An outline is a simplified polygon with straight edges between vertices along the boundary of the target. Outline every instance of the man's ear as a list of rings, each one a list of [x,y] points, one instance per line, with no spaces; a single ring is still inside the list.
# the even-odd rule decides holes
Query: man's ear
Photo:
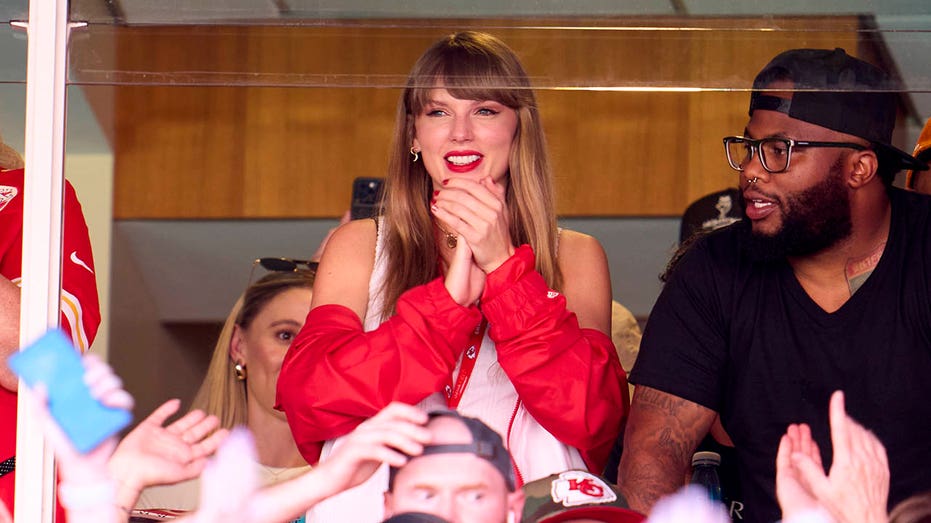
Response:
[[[238,325],[234,325],[230,340],[229,352],[229,356],[232,361],[239,363],[245,361],[245,343],[243,337],[243,329]]]
[[[508,514],[509,512],[508,522],[512,521],[515,523],[520,523],[525,500],[525,496],[523,490],[518,488],[513,492],[508,494],[507,503],[508,501]]]
[[[878,157],[875,151],[871,150],[864,150],[855,152],[849,155],[846,163],[849,169],[848,184],[851,188],[856,189],[862,187],[877,177],[878,162]]]

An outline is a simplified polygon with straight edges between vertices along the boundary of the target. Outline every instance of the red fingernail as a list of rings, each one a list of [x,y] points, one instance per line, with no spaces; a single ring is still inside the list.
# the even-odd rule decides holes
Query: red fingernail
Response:
[[[448,184],[449,180],[450,179],[445,179],[441,182],[443,186],[444,184],[444,186]]]
[[[434,196],[438,196],[440,192],[439,190],[435,190],[433,193]]]
[[[431,206],[435,206],[435,205],[437,201],[435,198],[431,200]]]

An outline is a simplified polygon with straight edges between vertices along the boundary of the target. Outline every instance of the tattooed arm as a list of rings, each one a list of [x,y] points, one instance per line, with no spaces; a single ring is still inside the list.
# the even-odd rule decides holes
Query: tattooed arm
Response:
[[[624,446],[618,473],[618,485],[633,509],[647,514],[660,497],[674,492],[684,484],[692,453],[709,430],[716,415],[714,411],[682,398],[647,387],[637,386],[635,391],[624,438]]]

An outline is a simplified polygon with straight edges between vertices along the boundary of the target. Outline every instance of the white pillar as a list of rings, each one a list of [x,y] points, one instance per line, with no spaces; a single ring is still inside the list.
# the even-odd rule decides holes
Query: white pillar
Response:
[[[24,190],[23,243],[20,343],[22,347],[40,336],[49,328],[57,325],[59,317],[60,267],[63,173],[66,60],[68,27],[67,20],[67,0],[30,0],[28,31],[25,140],[26,177]],[[54,515],[54,462],[43,441],[41,429],[24,404],[26,389],[20,386],[17,444],[15,523],[52,523]]]

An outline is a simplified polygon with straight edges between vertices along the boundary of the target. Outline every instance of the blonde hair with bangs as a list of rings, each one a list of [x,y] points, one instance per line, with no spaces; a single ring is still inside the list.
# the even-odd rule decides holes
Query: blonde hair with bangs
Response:
[[[414,137],[414,121],[427,104],[431,89],[442,87],[457,99],[496,101],[517,111],[518,123],[510,153],[506,202],[508,208],[511,237],[515,245],[530,244],[536,255],[536,267],[551,288],[561,291],[562,279],[556,260],[557,229],[552,181],[546,150],[546,144],[535,96],[528,77],[515,53],[496,37],[484,33],[468,31],[453,34],[438,41],[421,56],[413,67],[396,112],[395,140],[391,151],[382,210],[384,216],[388,277],[381,288],[384,300],[383,318],[393,315],[397,300],[404,291],[438,277],[439,253],[433,234],[433,220],[428,208],[432,193],[431,179],[422,162],[413,162],[409,153]]]

